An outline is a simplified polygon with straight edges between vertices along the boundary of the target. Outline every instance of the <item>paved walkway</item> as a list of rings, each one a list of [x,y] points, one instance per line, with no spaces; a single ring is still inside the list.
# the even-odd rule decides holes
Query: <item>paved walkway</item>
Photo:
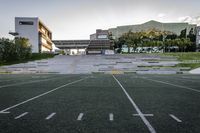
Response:
[[[119,73],[128,73],[151,74],[175,74],[178,72],[182,71],[186,72],[188,68],[174,68],[172,67],[179,63],[176,58],[172,57],[163,57],[152,55],[139,54],[135,54],[133,55],[108,55],[110,56],[102,55],[93,55],[71,56],[57,56],[54,58],[46,60],[43,60],[25,63],[15,65],[0,67],[0,71],[5,71],[11,73],[49,73],[72,74],[80,74],[101,73],[110,73],[114,74]]]

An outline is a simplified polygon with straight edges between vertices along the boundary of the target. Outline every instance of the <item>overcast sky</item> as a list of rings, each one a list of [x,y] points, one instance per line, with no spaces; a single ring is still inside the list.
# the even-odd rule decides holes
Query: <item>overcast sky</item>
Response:
[[[37,16],[50,28],[53,33],[53,39],[89,39],[89,35],[95,32],[96,29],[106,29],[122,25],[140,24],[150,20],[157,20],[163,22],[179,22],[184,21],[192,23],[200,23],[200,0],[0,0],[0,37],[12,37],[8,35],[9,30],[14,30],[14,17],[18,16],[19,17],[25,16],[26,17],[33,17]]]

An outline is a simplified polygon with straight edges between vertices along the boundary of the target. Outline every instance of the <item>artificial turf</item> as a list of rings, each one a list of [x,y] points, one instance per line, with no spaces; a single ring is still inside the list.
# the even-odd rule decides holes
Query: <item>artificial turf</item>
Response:
[[[150,132],[140,117],[132,115],[137,113],[137,112],[119,85],[115,80],[112,75],[105,75],[98,75],[0,75],[0,107],[0,111],[6,108],[14,105],[68,83],[84,78],[84,80],[61,88],[53,92],[16,107],[9,110],[10,114],[0,114],[0,133],[41,133],[45,132],[52,133],[106,133],[146,133]],[[162,83],[152,81],[147,79],[158,80],[177,85],[190,87],[196,90],[200,90],[199,75],[137,75],[131,74],[127,75],[115,75],[139,108],[144,114],[153,114],[153,117],[145,117],[155,129],[157,133],[199,133],[200,129],[200,112],[199,114],[200,106],[199,102],[200,98],[200,93],[182,88]],[[46,116],[56,111],[56,115],[51,120],[45,120]],[[179,123],[170,117],[169,114],[173,114],[183,121]],[[13,118],[25,112],[30,112],[25,116],[16,120]],[[77,121],[77,118],[80,113],[85,113],[81,121]],[[109,114],[114,113],[114,121],[109,121]],[[27,84],[14,84],[22,82],[27,82]],[[7,87],[1,87],[6,85],[12,85]],[[32,83],[29,81],[39,81]],[[49,79],[50,80],[42,81],[45,79]]]

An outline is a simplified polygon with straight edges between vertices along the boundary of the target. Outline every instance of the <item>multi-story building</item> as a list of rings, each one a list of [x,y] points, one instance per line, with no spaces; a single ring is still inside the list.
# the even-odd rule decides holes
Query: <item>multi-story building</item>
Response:
[[[104,30],[98,29],[97,28],[96,33],[90,35],[90,40],[108,40],[109,38],[109,34],[108,30]]]
[[[109,39],[109,34],[108,30],[104,30],[98,29],[95,34],[90,35],[90,40],[55,40],[53,41],[57,48],[64,50],[66,54],[74,55],[81,54],[103,54],[106,50],[110,50],[114,49],[111,47],[113,47],[110,40]]]
[[[197,52],[200,52],[200,27],[199,25],[196,29],[197,33],[196,31],[196,48]]]
[[[112,33],[114,39],[118,39],[120,37],[125,33],[130,32],[128,31],[137,32],[146,31],[152,29],[156,29],[162,31],[168,31],[178,35],[180,35],[181,31],[185,29],[187,29],[187,35],[192,28],[194,29],[198,26],[197,25],[185,23],[163,23],[155,21],[150,21],[148,22],[147,22],[143,24],[134,25],[118,26],[119,27],[109,29],[109,32]]]
[[[44,25],[41,20],[37,17],[16,17],[15,20],[15,32],[9,32],[16,37],[21,37],[29,39],[29,41],[32,46],[32,51],[33,53],[50,52],[52,51],[52,33],[47,26]]]

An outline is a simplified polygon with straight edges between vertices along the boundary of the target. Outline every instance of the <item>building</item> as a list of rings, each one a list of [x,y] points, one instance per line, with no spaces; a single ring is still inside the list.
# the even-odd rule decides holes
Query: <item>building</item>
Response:
[[[44,25],[41,20],[37,17],[16,17],[15,20],[15,32],[9,32],[16,37],[21,37],[29,39],[29,41],[32,46],[32,52],[34,53],[51,52],[52,50],[52,44],[53,46],[52,39],[52,33],[47,26]]]
[[[75,55],[92,54],[103,54],[105,50],[109,50],[112,49],[111,46],[110,40],[54,40],[53,42],[56,46],[58,48],[63,50],[66,54],[71,55]]]
[[[197,33],[196,34],[196,48],[197,52],[200,52],[200,27],[199,25],[196,29]]]
[[[102,54],[107,50],[111,50],[112,48],[112,44],[110,40],[109,39],[109,34],[108,30],[104,30],[98,29],[95,34],[90,35],[90,40],[54,40],[53,43],[60,49],[64,50],[65,53],[69,55],[92,54]]]
[[[109,38],[109,31],[108,30],[104,30],[98,29],[97,28],[96,33],[90,35],[90,40],[108,40]]]
[[[163,23],[155,21],[151,21],[147,22],[143,24],[135,25],[119,26],[118,27],[109,29],[109,32],[112,33],[114,39],[118,39],[120,37],[125,33],[130,32],[128,31],[137,32],[145,31],[151,29],[156,29],[162,31],[168,31],[178,35],[180,35],[181,31],[185,29],[187,29],[187,33],[189,33],[189,32],[192,28],[195,29],[196,29],[197,25],[194,25],[186,23]]]
[[[53,42],[56,46],[58,48],[62,50],[68,55],[79,55],[86,54],[86,50],[89,45],[90,41],[91,40],[53,40]]]

